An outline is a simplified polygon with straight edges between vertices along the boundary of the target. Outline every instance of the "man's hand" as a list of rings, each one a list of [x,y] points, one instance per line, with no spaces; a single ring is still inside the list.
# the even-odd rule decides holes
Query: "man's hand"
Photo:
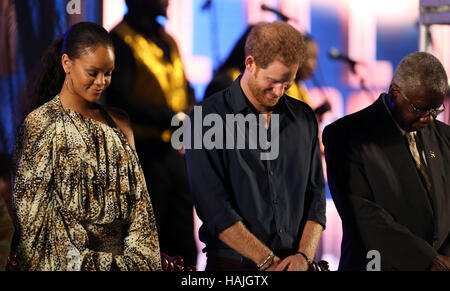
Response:
[[[271,252],[271,250],[266,246],[246,228],[242,221],[239,221],[226,229],[219,234],[219,239],[230,247],[232,248],[243,256],[250,259],[257,265],[262,264],[268,257]],[[277,258],[275,255],[274,261],[275,263]]]
[[[430,269],[430,271],[450,271],[450,257],[438,254],[436,258],[433,261],[433,263]]]
[[[291,256],[287,257],[276,265],[276,267],[274,267],[274,271],[307,271],[308,267],[308,265],[306,259],[300,254],[296,254]]]
[[[281,261],[280,258],[279,259],[276,255],[274,259],[274,260],[271,266],[267,269],[264,271],[278,271],[276,270],[277,268],[277,267]]]

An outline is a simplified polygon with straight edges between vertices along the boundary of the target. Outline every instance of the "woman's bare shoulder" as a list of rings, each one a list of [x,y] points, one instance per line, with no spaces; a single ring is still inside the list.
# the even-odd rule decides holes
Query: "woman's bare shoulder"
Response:
[[[130,119],[128,114],[127,113],[127,112],[122,109],[115,107],[109,107],[105,106],[104,108],[107,112],[112,117],[122,122],[125,122],[130,123]]]
[[[122,131],[125,136],[130,144],[134,147],[134,137],[132,128],[130,118],[126,111],[122,109],[114,107],[104,107],[104,108],[111,117],[116,124],[118,128]]]

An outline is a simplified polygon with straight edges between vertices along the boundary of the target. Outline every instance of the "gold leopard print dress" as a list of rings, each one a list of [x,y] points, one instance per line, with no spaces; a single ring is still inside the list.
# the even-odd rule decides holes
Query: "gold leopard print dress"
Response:
[[[17,164],[14,189],[14,200],[21,237],[18,252],[18,258],[21,269],[26,270],[97,270],[101,271],[116,270],[161,270],[161,264],[157,231],[150,199],[136,152],[131,147],[122,133],[114,124],[110,125],[85,117],[75,111],[63,109],[58,95],[54,99],[35,110],[26,118],[19,132],[15,153]]]

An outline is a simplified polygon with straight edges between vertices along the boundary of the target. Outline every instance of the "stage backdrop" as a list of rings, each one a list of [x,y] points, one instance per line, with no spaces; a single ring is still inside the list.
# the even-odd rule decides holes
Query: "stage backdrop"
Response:
[[[319,66],[315,76],[315,82],[308,82],[314,105],[320,105],[325,99],[331,103],[332,111],[327,114],[321,127],[348,113],[354,112],[372,103],[379,93],[386,90],[395,67],[403,56],[419,49],[419,0],[270,0],[170,0],[168,19],[161,20],[178,42],[188,78],[194,86],[198,101],[202,99],[205,87],[211,78],[214,70],[225,60],[234,44],[249,25],[262,21],[273,21],[278,18],[272,13],[260,10],[262,3],[274,8],[291,18],[290,23],[303,32],[311,34],[317,41],[320,47]],[[80,21],[91,21],[99,23],[110,29],[121,20],[126,8],[123,0],[0,0],[0,150],[12,153],[16,130],[23,118],[23,105],[26,101],[21,97],[28,77],[45,49],[73,23]],[[324,233],[318,257],[329,260],[332,270],[336,269],[340,254],[341,224],[332,200],[327,199],[327,229]],[[443,63],[448,73],[450,72],[450,26],[434,25],[432,29],[433,52]],[[358,62],[354,74],[347,63],[330,59],[327,53],[332,46]],[[441,115],[448,122],[450,109]],[[368,90],[361,89],[361,80],[365,85]]]

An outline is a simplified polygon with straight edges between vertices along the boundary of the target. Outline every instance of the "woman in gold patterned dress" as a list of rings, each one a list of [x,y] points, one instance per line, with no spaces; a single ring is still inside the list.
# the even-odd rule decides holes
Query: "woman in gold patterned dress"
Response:
[[[22,270],[161,270],[161,263],[158,239],[153,211],[144,178],[134,146],[134,138],[127,115],[120,110],[103,107],[97,104],[101,94],[111,82],[111,75],[114,68],[114,49],[108,33],[103,27],[93,23],[78,23],[71,27],[62,38],[53,45],[44,61],[42,73],[35,87],[35,96],[39,97],[38,107],[27,116],[20,130],[16,146],[17,165],[14,189],[14,200],[20,234],[18,260]]]

